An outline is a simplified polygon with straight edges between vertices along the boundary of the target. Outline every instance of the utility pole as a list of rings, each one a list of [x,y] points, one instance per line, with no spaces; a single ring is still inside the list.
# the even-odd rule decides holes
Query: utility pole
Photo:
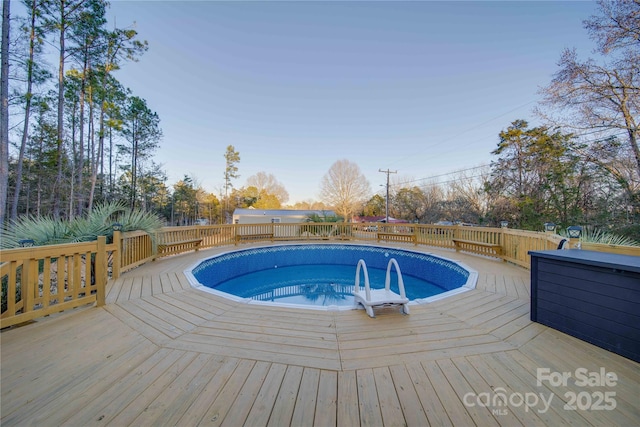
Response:
[[[389,221],[389,178],[390,174],[394,174],[398,172],[396,171],[390,171],[389,169],[385,170],[379,169],[379,172],[384,173],[386,173],[387,177],[386,188],[386,200],[385,204],[386,208],[386,222],[388,225]]]

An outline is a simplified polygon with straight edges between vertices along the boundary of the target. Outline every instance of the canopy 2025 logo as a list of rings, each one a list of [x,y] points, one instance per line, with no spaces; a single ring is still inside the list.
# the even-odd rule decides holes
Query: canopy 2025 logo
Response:
[[[552,387],[568,387],[570,380],[574,386],[588,389],[577,392],[573,391],[565,391],[564,396],[567,403],[563,406],[565,410],[612,410],[616,408],[617,404],[615,397],[616,391],[603,391],[597,388],[606,387],[616,387],[618,379],[617,374],[613,372],[607,372],[604,367],[600,367],[600,371],[590,371],[585,368],[578,368],[573,372],[553,372],[548,368],[537,368],[537,386],[541,388],[545,383]]]
[[[585,368],[578,368],[572,372],[560,372],[552,371],[548,368],[538,368],[536,375],[536,386],[543,388],[543,391],[522,393],[516,392],[508,393],[504,387],[496,387],[490,392],[477,393],[472,392],[466,393],[463,397],[463,403],[468,407],[482,407],[489,408],[493,415],[508,415],[508,407],[515,408],[524,407],[525,412],[532,410],[542,414],[547,412],[551,406],[554,398],[562,392],[553,392],[555,388],[579,387],[584,389],[579,391],[568,390],[563,393],[564,410],[614,410],[617,405],[615,391],[601,389],[615,387],[619,377],[613,372],[607,372],[603,366],[599,371],[590,371]],[[552,391],[548,391],[548,386]]]

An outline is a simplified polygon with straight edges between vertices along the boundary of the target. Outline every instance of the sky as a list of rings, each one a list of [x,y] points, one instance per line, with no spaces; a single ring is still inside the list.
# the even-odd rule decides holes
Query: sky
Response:
[[[137,62],[125,63],[115,76],[159,114],[163,137],[154,159],[167,171],[169,186],[189,175],[207,191],[219,195],[223,190],[226,146],[232,145],[240,155],[234,188],[245,187],[247,178],[261,171],[274,176],[290,194],[289,203],[319,201],[322,178],[336,161],[345,159],[356,164],[371,184],[372,193],[383,193],[388,169],[392,182],[411,181],[413,185],[450,179],[453,172],[489,163],[500,132],[518,118],[540,124],[532,111],[540,98],[539,89],[550,83],[564,48],[576,48],[581,58],[590,56],[595,46],[583,27],[583,21],[598,11],[594,2],[513,2],[455,1],[299,2],[135,1],[111,0],[109,22],[122,28],[133,26],[150,48]]]

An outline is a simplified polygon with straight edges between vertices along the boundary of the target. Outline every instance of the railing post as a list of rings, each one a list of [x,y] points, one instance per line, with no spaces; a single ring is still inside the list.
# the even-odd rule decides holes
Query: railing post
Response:
[[[115,248],[113,252],[112,267],[112,278],[115,279],[119,278],[121,269],[122,245],[122,238],[121,231],[113,231],[113,245]]]
[[[233,231],[232,236],[234,241],[234,245],[237,246],[238,244],[238,224],[232,224],[232,229]]]
[[[97,306],[101,306],[105,305],[107,273],[106,237],[107,236],[98,236],[95,263],[95,271],[96,297]]]
[[[581,249],[581,242],[580,238],[576,238],[570,237],[569,240],[569,248],[574,249]]]
[[[37,288],[37,274],[34,278],[33,266],[37,264],[37,260],[33,260],[30,258],[26,258],[23,263],[22,276],[20,281],[21,287],[21,298],[23,302],[23,313],[33,311],[34,307],[34,291],[35,293],[34,284]]]
[[[150,234],[149,237],[151,241],[151,257],[152,261],[156,261],[158,254],[158,244],[160,243],[159,239],[159,235],[158,231],[154,231],[154,239],[153,237],[152,239]],[[163,244],[166,240],[164,240],[166,238],[164,233],[163,232],[163,242],[162,240]],[[155,240],[155,244],[154,246],[154,242]],[[146,253],[145,256],[147,255]]]

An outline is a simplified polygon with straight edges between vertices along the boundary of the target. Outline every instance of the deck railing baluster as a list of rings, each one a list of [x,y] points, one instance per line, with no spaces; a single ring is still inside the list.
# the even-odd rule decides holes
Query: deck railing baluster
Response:
[[[237,224],[182,227],[166,227],[157,231],[154,238],[142,231],[128,232],[114,231],[112,244],[106,244],[106,238],[101,236],[97,242],[91,242],[1,250],[0,278],[3,282],[2,299],[1,328],[62,310],[90,303],[104,304],[104,289],[109,274],[108,263],[111,258],[111,278],[117,278],[123,272],[145,263],[157,257],[157,244],[188,239],[202,239],[199,249],[266,241],[337,240],[351,239],[365,241],[376,240],[378,233],[369,230],[374,226],[381,233],[396,234],[400,237],[413,234],[416,244],[454,249],[454,239],[482,243],[486,245],[462,245],[462,249],[485,255],[496,255],[486,249],[491,245],[500,245],[500,257],[504,260],[528,268],[530,263],[528,252],[532,250],[555,249],[563,237],[555,234],[500,228],[411,224],[305,223],[296,224],[278,223],[259,224]],[[587,249],[640,255],[640,248],[585,244],[582,248]],[[171,255],[193,250],[193,245],[176,245]],[[389,239],[397,242],[404,239]]]

